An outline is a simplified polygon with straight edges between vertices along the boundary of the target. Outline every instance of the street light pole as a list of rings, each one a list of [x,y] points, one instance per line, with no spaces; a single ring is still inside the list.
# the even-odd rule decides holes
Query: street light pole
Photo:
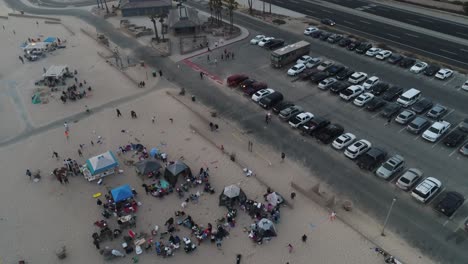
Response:
[[[385,228],[387,224],[389,218],[393,207],[395,203],[398,200],[395,198],[393,198],[392,202],[389,209],[385,220],[384,223],[381,233],[381,236],[385,236]]]

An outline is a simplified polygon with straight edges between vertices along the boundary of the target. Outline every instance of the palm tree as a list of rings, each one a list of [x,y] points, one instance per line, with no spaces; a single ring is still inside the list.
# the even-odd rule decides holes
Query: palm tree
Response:
[[[150,19],[153,24],[155,33],[155,37],[158,43],[160,42],[160,41],[157,28],[156,24],[155,15],[151,15],[153,16],[150,16]]]
[[[164,21],[167,16],[167,14],[163,13],[159,15],[159,19],[158,21],[160,22],[161,26],[161,31],[162,39],[163,41],[165,40],[164,33],[164,29],[163,31],[164,25]]]
[[[253,13],[253,0],[248,0],[249,12],[250,15],[254,14]]]
[[[100,7],[100,2],[101,1],[97,0],[97,5],[99,9]]]
[[[107,0],[104,0],[104,2],[106,9],[106,13],[109,14],[109,10],[107,4]]]
[[[215,10],[217,17],[218,26],[221,26],[222,24],[222,14],[223,4],[222,0],[215,0]]]
[[[208,3],[210,11],[210,18],[212,24],[213,22],[213,15],[214,7],[215,3],[214,5],[215,0],[209,0],[209,3]]]
[[[227,6],[229,13],[230,29],[231,33],[233,29],[233,12],[238,6],[238,2],[237,4],[236,0],[227,0],[226,4],[226,8]]]

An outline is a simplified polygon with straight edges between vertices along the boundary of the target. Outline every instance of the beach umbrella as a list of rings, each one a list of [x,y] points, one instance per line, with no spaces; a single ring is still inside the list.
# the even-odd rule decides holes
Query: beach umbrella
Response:
[[[161,167],[161,165],[157,162],[153,160],[145,160],[135,163],[136,170],[137,168],[138,173],[145,175],[150,173],[153,172],[153,173],[158,171]]]
[[[225,186],[223,193],[224,195],[230,198],[233,198],[239,196],[240,192],[241,191],[239,187],[235,185]]]
[[[159,150],[156,148],[152,148],[150,151],[150,156],[154,158],[155,158],[158,153],[159,155]]]
[[[271,237],[276,236],[276,231],[273,223],[271,220],[264,218],[257,223],[258,231],[259,229],[259,234],[263,237]]]
[[[280,203],[281,200],[279,196],[276,192],[271,192],[273,193],[268,194],[266,198],[269,204],[272,204],[270,205],[275,206]]]

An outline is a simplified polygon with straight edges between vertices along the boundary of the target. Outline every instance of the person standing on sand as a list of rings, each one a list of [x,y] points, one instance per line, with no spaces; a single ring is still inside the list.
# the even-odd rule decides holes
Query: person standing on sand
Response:
[[[281,154],[281,162],[285,162],[284,161],[286,155],[283,151]]]
[[[288,247],[287,245],[289,253],[292,253],[293,251],[293,246],[290,244],[288,244]]]
[[[83,156],[81,149],[78,149],[78,154],[80,157],[84,157]]]
[[[57,152],[53,151],[53,157],[55,157],[58,161],[59,157],[59,156]]]
[[[29,176],[30,181],[32,178],[32,174],[30,170],[28,169],[27,168],[26,175]]]
[[[24,64],[24,60],[21,55],[20,57],[19,55],[19,59],[22,63],[23,64]]]
[[[154,116],[153,115],[151,122],[152,120],[153,125],[155,122],[156,117]]]
[[[122,115],[119,109],[116,109],[117,117],[121,117]]]
[[[302,242],[306,243],[307,239],[307,235],[305,234],[304,234],[301,239],[302,239]]]

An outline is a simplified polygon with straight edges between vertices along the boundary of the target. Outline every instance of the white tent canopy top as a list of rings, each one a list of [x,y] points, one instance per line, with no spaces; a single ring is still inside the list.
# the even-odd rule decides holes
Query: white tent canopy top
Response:
[[[23,47],[23,50],[27,51],[36,50],[40,50],[44,51],[48,49],[51,43],[43,42],[32,42],[34,43],[30,43]]]
[[[50,77],[59,78],[63,76],[66,72],[68,70],[66,70],[68,66],[66,65],[53,65],[49,67],[49,68],[43,76],[46,77]]]

